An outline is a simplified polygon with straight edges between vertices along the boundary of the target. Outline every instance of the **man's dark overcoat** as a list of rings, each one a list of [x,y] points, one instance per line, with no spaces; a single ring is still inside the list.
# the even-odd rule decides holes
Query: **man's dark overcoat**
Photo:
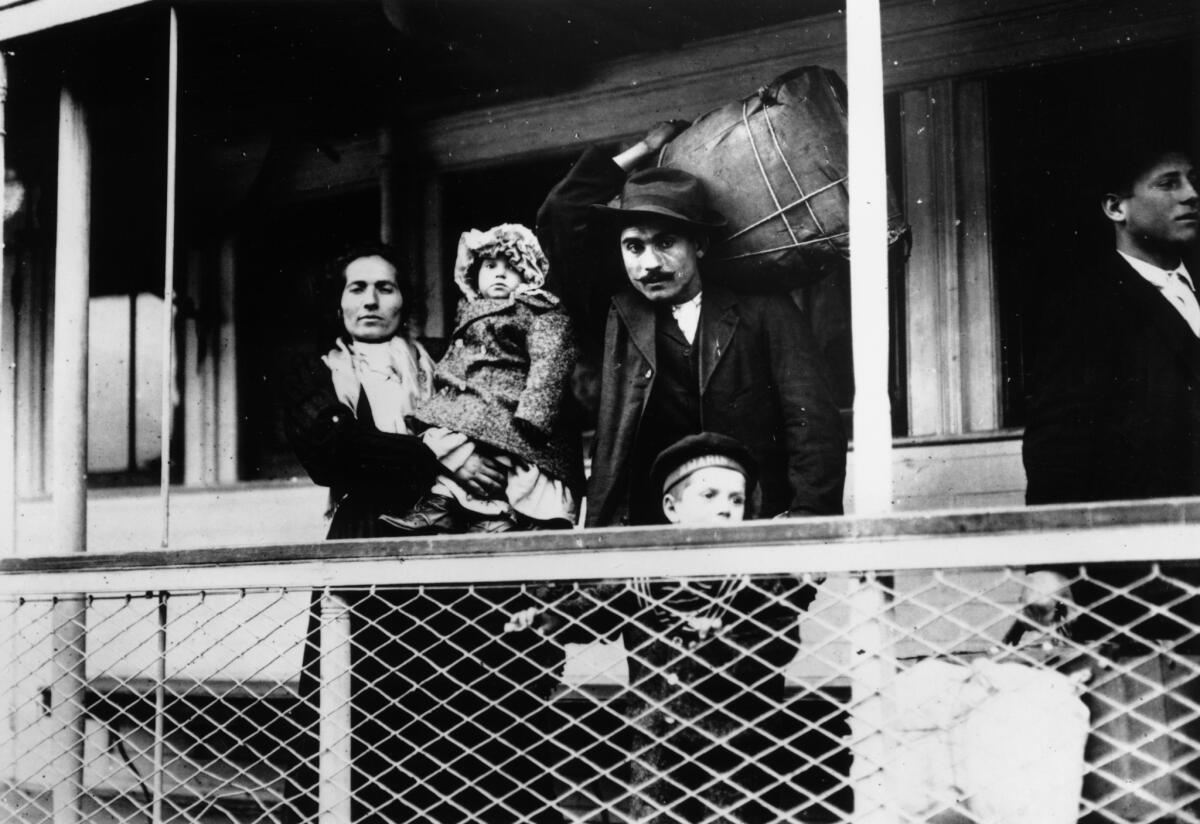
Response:
[[[1023,449],[1027,480],[1027,503],[1040,504],[1136,499],[1200,494],[1200,340],[1159,291],[1113,251],[1054,310],[1049,319],[1054,331],[1042,341]],[[1191,635],[1191,629],[1171,616],[1182,616],[1193,623],[1200,618],[1196,598],[1183,599],[1180,587],[1139,564],[1057,568],[1074,581],[1071,592],[1079,605],[1088,608],[1072,630],[1078,640],[1110,639],[1122,650],[1140,648],[1145,639],[1171,639]],[[1194,569],[1164,567],[1168,576],[1200,584]],[[1156,614],[1148,604],[1173,605],[1165,614]],[[1132,598],[1113,594],[1130,587]]]
[[[742,295],[705,282],[696,347],[699,360],[700,428],[733,437],[747,447],[759,465],[761,494],[754,516],[841,514],[847,442],[815,342],[803,313],[784,295]],[[591,205],[605,202],[619,192],[627,174],[600,151],[591,148],[553,190],[539,212],[537,231],[549,258],[555,290],[585,321],[596,308],[609,305],[604,325],[600,401],[588,498],[588,526],[630,523],[631,490],[637,487],[631,468],[646,407],[656,380],[656,307],[631,288],[620,259],[617,232],[597,224]]]
[[[1165,298],[1114,251],[1105,257],[1094,274],[1052,317],[1056,333],[1043,341],[1024,444],[1024,458],[1028,481],[1027,502],[1033,504],[1143,498],[1200,494],[1200,340]]]

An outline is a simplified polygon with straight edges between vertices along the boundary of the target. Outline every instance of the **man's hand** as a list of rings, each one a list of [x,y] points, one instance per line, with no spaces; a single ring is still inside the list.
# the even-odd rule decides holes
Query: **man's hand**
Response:
[[[657,152],[691,124],[687,121],[681,120],[661,121],[651,127],[642,140],[649,152]]]
[[[1026,574],[1022,582],[1023,586],[1019,599],[1022,615],[1041,628],[1049,630],[1056,630],[1072,622],[1078,616],[1078,610],[1070,591],[1070,582],[1062,575],[1054,571],[1042,570]]]
[[[480,498],[496,498],[503,491],[506,472],[502,464],[490,458],[481,456],[476,452],[467,458],[463,465],[453,473],[453,478],[471,494]]]
[[[518,632],[533,628],[542,610],[536,607],[530,607],[512,614],[504,626],[504,632]]]
[[[543,607],[530,607],[511,614],[503,628],[504,632],[519,632],[532,629],[543,636],[548,637],[554,633],[563,622],[560,618]]]
[[[614,163],[626,172],[630,171],[645,160],[656,153],[665,145],[690,125],[687,121],[676,120],[674,121],[665,121],[655,124],[640,141],[612,158]]]
[[[696,633],[700,640],[705,640],[711,635],[716,635],[723,629],[723,622],[721,618],[717,617],[705,617],[691,616],[685,619],[689,629]]]

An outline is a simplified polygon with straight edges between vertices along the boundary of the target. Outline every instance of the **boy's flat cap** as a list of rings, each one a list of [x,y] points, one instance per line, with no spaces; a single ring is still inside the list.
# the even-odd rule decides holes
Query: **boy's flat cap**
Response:
[[[721,466],[739,471],[745,476],[747,494],[753,489],[757,481],[757,465],[745,446],[739,440],[713,432],[701,432],[683,438],[665,449],[656,457],[650,472],[651,488],[665,493],[678,482],[697,470],[712,466]]]

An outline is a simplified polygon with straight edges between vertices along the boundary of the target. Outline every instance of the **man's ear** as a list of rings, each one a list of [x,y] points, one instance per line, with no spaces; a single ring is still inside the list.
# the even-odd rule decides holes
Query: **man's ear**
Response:
[[[1105,193],[1101,199],[1101,208],[1106,218],[1115,223],[1123,222],[1126,218],[1125,209],[1125,198],[1115,193]]]
[[[709,236],[706,234],[698,234],[694,236],[694,246],[695,244],[697,258],[703,258],[709,246],[710,240]]]
[[[662,504],[662,508],[665,516],[670,523],[675,524],[679,523],[681,519],[676,507],[676,499],[669,493],[663,494]]]

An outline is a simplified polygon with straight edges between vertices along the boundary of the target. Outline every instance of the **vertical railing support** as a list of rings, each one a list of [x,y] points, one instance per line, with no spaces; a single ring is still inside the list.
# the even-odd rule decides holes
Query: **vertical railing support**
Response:
[[[86,548],[86,509],[90,215],[91,150],[84,107],[66,86],[60,92],[53,355],[52,492],[55,527],[54,551],[60,554],[83,553]],[[51,795],[54,824],[74,824],[82,819],[85,668],[85,602],[82,595],[58,597],[53,605],[53,653],[49,691],[55,757]]]
[[[219,326],[217,352],[217,396],[214,402],[218,417],[216,438],[218,447],[216,483],[221,484],[234,484],[238,479],[238,425],[237,370],[235,308],[235,291],[237,256],[234,238],[230,235],[224,238],[220,244],[218,260],[219,290]]]
[[[886,163],[879,0],[847,0],[847,36],[849,211],[853,355],[855,383],[853,443],[854,511],[859,514],[873,514],[890,511],[892,503],[891,413],[888,392],[889,343]]]
[[[166,184],[162,340],[160,452],[161,547],[165,549],[169,547],[169,496],[171,443],[173,368],[175,226],[178,90],[179,32],[177,11],[173,6],[169,11],[169,33],[167,79],[168,94],[167,109]]]
[[[63,89],[60,99],[54,319],[52,422],[53,452],[52,481],[57,553],[68,554],[86,550],[86,470],[88,378],[88,341],[91,163],[90,146],[84,109],[69,89]]]
[[[7,547],[9,552],[16,553],[16,375],[15,370],[16,314],[13,302],[13,282],[16,272],[7,265],[4,247],[5,226],[8,208],[6,182],[7,169],[6,152],[7,58],[0,50],[0,547]],[[4,704],[5,718],[2,732],[10,762],[14,764],[17,748],[15,731],[17,698],[15,692],[18,681],[10,666],[0,676],[0,681],[7,699]],[[11,663],[16,661],[16,615],[10,612],[0,624],[0,629],[9,640],[8,651]]]
[[[343,598],[326,591],[321,600],[320,648],[319,739],[319,824],[351,824],[351,655],[350,610]]]
[[[893,711],[889,701],[890,689],[895,677],[895,663],[888,625],[889,595],[887,589],[873,572],[851,580],[848,601],[850,616],[849,640],[854,657],[850,670],[851,693],[850,718],[853,759],[850,774],[854,795],[854,823],[859,824],[889,824],[898,820],[896,812],[889,804],[883,769],[893,745],[888,739],[885,730]]]
[[[9,552],[16,553],[16,385],[16,313],[13,301],[15,268],[8,266],[4,248],[4,238],[8,207],[6,183],[7,168],[6,151],[7,136],[6,117],[8,79],[6,56],[0,50],[0,547],[7,547]],[[13,669],[17,660],[17,617],[14,609],[6,612],[0,628],[9,640],[6,646],[10,664],[0,675],[0,683],[7,698],[4,702],[4,726],[0,734],[5,742],[5,750],[11,764],[15,765],[18,748],[16,733],[18,698],[15,691],[19,680]]]
[[[164,797],[165,705],[167,673],[167,627],[168,619],[167,604],[168,594],[164,591],[157,595],[157,632],[158,652],[156,664],[153,764],[151,824],[161,824],[165,821],[164,810]]]
[[[892,507],[891,409],[888,395],[889,329],[886,156],[884,120],[880,0],[846,0],[847,31],[848,141],[852,329],[855,382],[854,419],[854,479],[855,513],[862,514],[887,513]],[[851,673],[852,693],[851,710],[854,758],[851,774],[855,797],[856,824],[889,824],[896,819],[894,810],[889,808],[882,767],[889,752],[884,727],[889,715],[886,698],[896,670],[888,631],[888,594],[874,574],[866,574],[854,584],[851,595],[852,647],[857,657]]]
[[[53,824],[78,824],[83,821],[84,777],[85,705],[86,599],[82,594],[55,597],[53,604],[52,657],[47,694],[49,713],[52,719],[54,764],[50,772],[52,781],[51,798]]]
[[[16,380],[15,369],[16,347],[16,311],[13,303],[15,268],[7,265],[4,250],[4,224],[7,219],[6,101],[7,97],[7,63],[4,54],[0,50],[0,547],[8,547],[15,552],[16,542],[16,402],[15,398]]]

